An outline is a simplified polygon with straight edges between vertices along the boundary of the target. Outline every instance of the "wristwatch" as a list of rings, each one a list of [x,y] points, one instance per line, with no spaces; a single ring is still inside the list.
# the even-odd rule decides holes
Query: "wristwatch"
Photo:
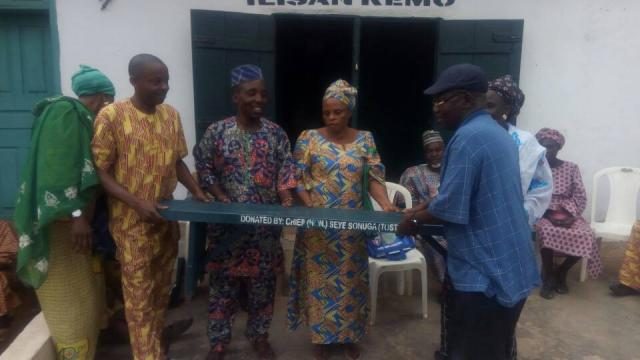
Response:
[[[73,218],[78,218],[82,216],[82,211],[79,209],[75,210],[71,213],[71,215]]]

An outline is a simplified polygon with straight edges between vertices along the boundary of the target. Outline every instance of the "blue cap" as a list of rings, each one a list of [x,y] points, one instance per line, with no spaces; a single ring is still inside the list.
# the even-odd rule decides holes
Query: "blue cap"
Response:
[[[236,86],[242,83],[252,81],[258,80],[262,80],[263,78],[262,70],[258,66],[250,64],[246,64],[235,67],[231,72],[231,87]]]
[[[458,64],[450,67],[442,72],[435,83],[424,91],[424,95],[435,95],[454,90],[466,90],[472,92],[487,92],[488,88],[488,79],[483,69],[478,66],[470,64]]]

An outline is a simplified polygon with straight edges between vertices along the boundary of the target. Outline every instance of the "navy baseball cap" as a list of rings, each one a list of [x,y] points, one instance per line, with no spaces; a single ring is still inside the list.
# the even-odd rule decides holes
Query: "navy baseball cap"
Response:
[[[478,66],[470,64],[457,64],[445,69],[439,76],[436,82],[424,91],[424,95],[437,95],[452,90],[466,90],[472,92],[487,92],[488,88],[488,79],[483,69]]]

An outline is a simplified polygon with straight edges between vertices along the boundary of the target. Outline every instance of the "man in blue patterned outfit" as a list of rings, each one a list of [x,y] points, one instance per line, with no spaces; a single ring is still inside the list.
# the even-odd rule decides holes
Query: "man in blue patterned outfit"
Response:
[[[295,168],[287,135],[278,125],[262,117],[267,103],[267,93],[261,69],[254,65],[242,65],[232,70],[231,83],[233,90],[233,101],[237,108],[237,116],[215,122],[208,128],[193,152],[201,185],[220,201],[227,203],[275,204],[280,203],[284,206],[291,206],[293,200],[291,190],[296,187]],[[211,224],[208,233],[208,266],[210,283],[208,332],[211,348],[207,360],[223,359],[226,347],[231,339],[232,318],[240,306],[241,297],[246,294],[248,316],[246,333],[260,359],[274,359],[274,353],[268,341],[268,331],[272,320],[276,278],[276,273],[282,267],[283,253],[280,243],[280,228],[271,226],[233,225]]]

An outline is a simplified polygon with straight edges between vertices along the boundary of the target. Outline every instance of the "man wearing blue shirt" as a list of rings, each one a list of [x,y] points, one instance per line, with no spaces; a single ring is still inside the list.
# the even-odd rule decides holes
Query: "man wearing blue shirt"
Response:
[[[448,290],[444,303],[446,319],[443,323],[443,346],[436,358],[460,360],[475,359],[499,360],[515,358],[515,328],[526,299],[532,289],[539,284],[539,276],[527,216],[523,207],[518,160],[518,151],[513,141],[485,110],[485,96],[488,86],[487,77],[481,68],[467,63],[449,67],[425,93],[434,97],[433,109],[437,119],[443,127],[456,131],[446,148],[438,196],[424,209],[407,213],[399,228],[401,234],[415,233],[419,223],[443,223],[448,243]]]

